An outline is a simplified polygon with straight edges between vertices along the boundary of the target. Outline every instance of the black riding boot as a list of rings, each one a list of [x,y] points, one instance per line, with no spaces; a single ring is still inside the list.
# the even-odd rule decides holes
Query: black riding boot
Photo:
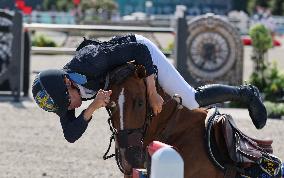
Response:
[[[267,118],[267,112],[265,107],[262,102],[259,94],[259,90],[254,86],[250,85],[243,85],[235,87],[235,86],[222,85],[218,84],[215,84],[211,85],[207,85],[197,88],[197,91],[195,95],[195,98],[198,103],[200,107],[222,102],[229,101],[236,101],[241,102],[247,105],[249,113],[250,116],[256,128],[259,129],[263,128],[265,126]]]

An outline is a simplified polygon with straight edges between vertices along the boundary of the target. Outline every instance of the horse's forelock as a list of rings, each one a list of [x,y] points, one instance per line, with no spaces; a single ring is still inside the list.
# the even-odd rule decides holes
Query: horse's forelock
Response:
[[[135,72],[136,77],[137,77],[141,79],[145,78],[146,76],[146,71],[144,66],[140,65],[136,65]]]

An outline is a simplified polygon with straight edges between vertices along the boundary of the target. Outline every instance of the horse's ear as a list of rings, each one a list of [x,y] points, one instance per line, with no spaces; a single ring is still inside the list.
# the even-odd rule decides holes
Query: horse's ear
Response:
[[[136,77],[137,77],[141,79],[146,77],[146,71],[144,66],[142,65],[136,65],[135,73]]]

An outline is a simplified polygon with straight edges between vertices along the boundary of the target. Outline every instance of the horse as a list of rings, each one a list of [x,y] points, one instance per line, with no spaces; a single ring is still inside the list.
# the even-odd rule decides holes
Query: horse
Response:
[[[220,117],[216,120],[217,116],[223,116],[227,124],[232,125],[232,120],[225,116],[204,108],[199,108],[194,110],[190,110],[182,106],[182,98],[177,96],[172,97],[165,93],[161,87],[157,84],[157,90],[164,100],[163,108],[160,114],[154,116],[149,105],[147,95],[147,86],[144,80],[146,76],[144,67],[131,64],[127,64],[113,72],[108,78],[108,89],[112,89],[111,102],[106,108],[110,115],[109,121],[110,127],[115,139],[115,155],[118,166],[123,173],[125,178],[131,178],[132,168],[142,168],[149,167],[149,159],[145,152],[147,146],[154,140],[160,141],[173,146],[179,153],[184,161],[184,178],[197,178],[210,177],[214,178],[231,177],[236,177],[236,173],[240,169],[228,169],[225,172],[225,168],[218,163],[223,161],[216,161],[218,156],[213,156],[217,154],[230,155],[226,145],[228,139],[218,139],[223,134],[220,130],[220,123],[225,122]],[[262,141],[254,139],[250,140],[245,139],[246,143],[254,146],[251,147],[259,149],[263,152],[271,153],[271,147],[272,141]],[[216,149],[212,149],[214,146],[210,141],[211,139],[210,134],[215,135],[214,142],[216,148],[217,146],[221,152],[216,153]],[[279,173],[277,165],[273,171]],[[247,137],[243,134],[242,140]],[[225,130],[227,131],[229,127],[227,125]],[[256,142],[256,146],[251,144]],[[277,158],[272,160],[278,160]]]

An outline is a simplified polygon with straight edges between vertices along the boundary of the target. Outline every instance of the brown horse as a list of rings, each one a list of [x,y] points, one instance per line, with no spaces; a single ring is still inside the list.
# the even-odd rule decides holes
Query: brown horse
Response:
[[[206,123],[205,121],[208,111],[203,108],[191,110],[181,106],[179,101],[174,99],[165,93],[162,88],[158,87],[158,92],[163,98],[165,102],[161,113],[156,116],[151,115],[150,109],[147,97],[147,88],[143,79],[145,71],[140,68],[136,69],[136,71],[125,80],[120,78],[114,82],[110,82],[110,88],[113,92],[111,98],[115,105],[107,108],[111,116],[111,120],[116,140],[116,151],[117,161],[121,170],[125,173],[125,178],[131,178],[132,168],[145,168],[145,158],[143,152],[148,144],[155,140],[161,141],[175,147],[183,158],[184,162],[184,174],[185,178],[191,178],[224,177],[224,172],[216,167],[209,158],[204,139]],[[114,78],[123,75],[120,73],[114,73]],[[223,143],[218,143],[222,148]]]
[[[133,136],[134,139],[139,140],[139,138],[143,139],[143,149],[151,142],[154,140],[162,141],[177,148],[183,159],[185,164],[184,167],[186,178],[193,177],[224,177],[223,171],[221,171],[212,164],[208,157],[204,143],[204,133],[205,123],[204,123],[207,113],[206,109],[189,110],[186,108],[178,109],[177,102],[169,97],[160,87],[158,91],[165,101],[162,112],[158,115],[148,120],[147,112],[148,106],[146,93],[147,88],[143,79],[143,75],[139,77],[139,72],[135,72],[135,74],[131,76],[126,80],[119,84],[111,85],[110,89],[113,91],[111,98],[116,104],[115,108],[112,112],[112,120],[114,128],[118,131],[129,130],[131,131],[137,129],[141,131],[141,133],[138,137]],[[129,173],[131,173],[132,164],[130,166],[122,155],[122,167]],[[127,139],[122,137],[116,139],[116,145],[121,140]],[[136,166],[144,167],[143,163],[136,163]],[[167,129],[169,121],[172,127]],[[166,128],[169,132],[163,133]],[[146,124],[148,124],[147,128],[144,128]],[[121,153],[124,155],[128,153]]]

